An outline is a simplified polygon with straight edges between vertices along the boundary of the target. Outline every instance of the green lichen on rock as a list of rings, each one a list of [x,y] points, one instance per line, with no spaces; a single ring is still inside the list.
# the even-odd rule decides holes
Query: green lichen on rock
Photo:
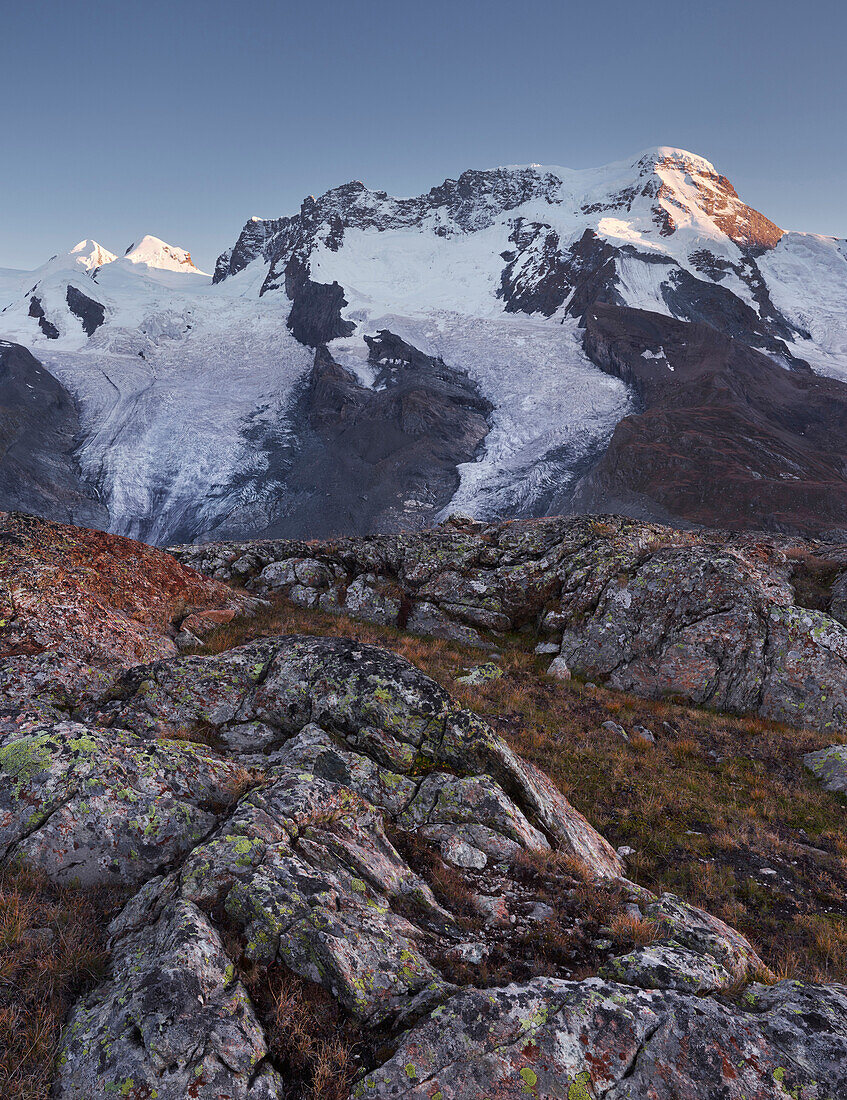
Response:
[[[568,1100],[593,1100],[592,1094],[589,1088],[591,1078],[589,1071],[581,1071],[576,1076],[573,1081],[569,1084],[567,1096]]]
[[[5,772],[16,784],[16,792],[20,794],[21,789],[40,773],[49,769],[53,756],[53,741],[49,733],[31,735],[7,742],[0,746],[0,771]]]

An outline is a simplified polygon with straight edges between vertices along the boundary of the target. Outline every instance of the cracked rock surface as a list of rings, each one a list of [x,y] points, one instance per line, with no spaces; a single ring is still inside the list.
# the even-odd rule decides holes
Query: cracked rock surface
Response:
[[[574,1100],[602,1097],[612,1100],[700,1100],[707,1097],[754,1100],[842,1096],[847,1078],[846,990],[784,982],[774,987],[750,987],[746,1010],[735,1010],[709,998],[697,998],[666,990],[641,990],[592,978],[580,983],[540,978],[526,985],[490,990],[468,990],[458,994],[407,1035],[394,1056],[357,1086],[356,1097],[457,1100],[530,1096]],[[809,1013],[814,1014],[815,1029],[809,1030]]]

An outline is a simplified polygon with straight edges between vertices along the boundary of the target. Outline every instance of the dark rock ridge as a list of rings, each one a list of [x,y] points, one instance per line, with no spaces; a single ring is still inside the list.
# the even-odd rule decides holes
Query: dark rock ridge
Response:
[[[662,297],[672,317],[686,322],[708,324],[723,334],[765,351],[778,362],[809,373],[808,364],[790,351],[785,342],[807,334],[790,323],[775,308],[754,259],[748,257],[735,267],[703,250],[699,262],[712,278],[719,280],[731,269],[748,284],[758,298],[759,313],[719,282],[698,279],[667,256],[646,252],[631,245],[615,246],[588,228],[577,242],[564,250],[560,249],[558,235],[550,226],[518,220],[511,239],[518,247],[514,253],[504,255],[508,262],[502,273],[498,296],[503,298],[507,312],[540,313],[549,318],[564,306],[566,314],[584,321],[595,305],[626,306],[621,293],[621,261],[631,260],[666,269],[666,278],[662,285]]]
[[[104,323],[105,315],[105,307],[100,303],[93,300],[70,283],[67,288],[66,298],[69,309],[80,319],[86,335],[90,336]]]
[[[586,313],[584,344],[593,361],[634,388],[644,411],[623,419],[617,426],[604,456],[575,490],[574,508],[590,512],[613,510],[648,514],[656,506],[665,514],[706,526],[748,529],[757,527],[813,537],[828,530],[837,540],[847,537],[847,394],[847,385],[803,370],[788,371],[763,354],[709,325],[685,323],[653,313],[598,304]]]
[[[275,265],[288,254],[295,254],[304,260],[313,249],[318,231],[326,244],[337,251],[347,228],[390,230],[417,226],[426,217],[440,212],[445,220],[442,236],[479,230],[491,224],[496,216],[534,198],[553,200],[560,188],[560,181],[552,175],[542,175],[530,168],[516,170],[501,168],[488,171],[467,170],[456,180],[447,180],[421,197],[397,199],[382,191],[370,191],[362,182],[354,181],[328,191],[317,199],[310,197],[303,202],[298,216],[248,221],[233,248],[219,257],[214,276],[216,283],[237,273],[259,256]],[[269,274],[267,287],[275,280]]]
[[[76,405],[68,392],[24,347],[0,340],[0,500],[5,508],[34,512],[59,521],[74,521],[86,525],[105,528],[109,523],[109,515],[94,487],[85,483],[74,455],[81,431]]]
[[[347,336],[355,330],[355,323],[342,320],[341,311],[347,304],[342,287],[336,282],[329,284],[318,283],[308,278],[307,268],[294,257],[285,267],[285,293],[293,301],[287,324],[296,339],[306,345],[317,347],[337,338]]]
[[[429,525],[454,494],[459,484],[458,464],[474,460],[488,431],[487,418],[492,408],[466,374],[418,351],[386,331],[369,341],[377,379],[372,387],[362,385],[353,373],[337,363],[324,345],[317,349],[313,366],[289,416],[297,432],[280,447],[272,438],[266,442],[272,474],[281,484],[276,514],[269,518],[265,535],[324,537],[341,532],[395,531]]]
[[[346,228],[387,230],[417,227],[427,219],[434,219],[438,235],[451,236],[487,228],[497,217],[534,199],[556,204],[565,201],[559,177],[532,167],[466,171],[456,180],[448,179],[424,195],[402,200],[354,181],[330,190],[318,198],[310,197],[303,202],[298,215],[276,219],[252,219],[246,223],[235,246],[219,257],[214,277],[217,282],[237,273],[258,257],[276,265],[284,255],[295,253],[305,260],[319,239],[334,251],[340,247]],[[776,245],[784,232],[762,215],[740,201],[727,178],[702,171],[681,152],[667,157],[648,152],[633,168],[634,180],[630,188],[608,197],[607,202],[581,208],[584,215],[604,209],[629,211],[638,197],[675,199],[670,189],[657,178],[656,170],[682,167],[698,176],[698,204],[750,258]],[[657,225],[669,234],[675,229],[658,203],[652,212]],[[539,228],[551,229],[540,222]]]
[[[37,319],[40,328],[43,334],[49,339],[58,339],[60,334],[58,329],[47,319],[45,313],[41,299],[34,295],[30,297],[29,310],[29,316]]]
[[[685,532],[617,517],[602,516],[521,521],[500,525],[469,524],[459,518],[431,531],[414,534],[337,540],[323,544],[274,541],[176,548],[179,560],[217,578],[241,583],[258,592],[282,592],[299,604],[404,627],[408,630],[484,643],[480,631],[534,630],[546,640],[555,639],[565,664],[575,673],[648,697],[677,696],[701,705],[835,732],[847,722],[847,628],[824,611],[798,605],[795,594],[800,564],[788,556],[795,543],[745,535]],[[844,546],[824,551],[847,566]]]

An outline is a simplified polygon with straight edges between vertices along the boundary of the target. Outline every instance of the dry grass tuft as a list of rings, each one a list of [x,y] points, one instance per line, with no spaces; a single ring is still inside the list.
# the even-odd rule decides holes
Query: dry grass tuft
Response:
[[[269,968],[242,968],[241,975],[265,1027],[271,1057],[292,1095],[301,1100],[347,1100],[361,1068],[361,1037],[344,1017],[335,999],[319,986],[300,978],[285,968],[275,965]]]
[[[116,891],[53,887],[40,872],[10,864],[0,870],[0,1095],[18,1100],[47,1100],[62,1026],[73,1001],[104,975],[108,957],[105,944],[106,917],[115,911],[123,899]]]
[[[609,928],[615,941],[640,946],[646,946],[655,942],[661,936],[661,931],[655,921],[637,917],[625,912],[618,912],[613,915],[609,922]]]

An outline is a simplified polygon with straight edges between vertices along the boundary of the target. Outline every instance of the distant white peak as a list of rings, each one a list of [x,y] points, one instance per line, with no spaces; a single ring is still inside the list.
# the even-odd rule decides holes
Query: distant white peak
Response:
[[[123,259],[133,264],[142,264],[156,269],[203,274],[193,263],[189,251],[170,245],[158,238],[151,235],[146,235],[129,246]]]
[[[117,256],[101,246],[98,242],[84,238],[71,249],[69,254],[75,264],[87,271],[91,271],[96,268],[112,262],[117,259]]]

